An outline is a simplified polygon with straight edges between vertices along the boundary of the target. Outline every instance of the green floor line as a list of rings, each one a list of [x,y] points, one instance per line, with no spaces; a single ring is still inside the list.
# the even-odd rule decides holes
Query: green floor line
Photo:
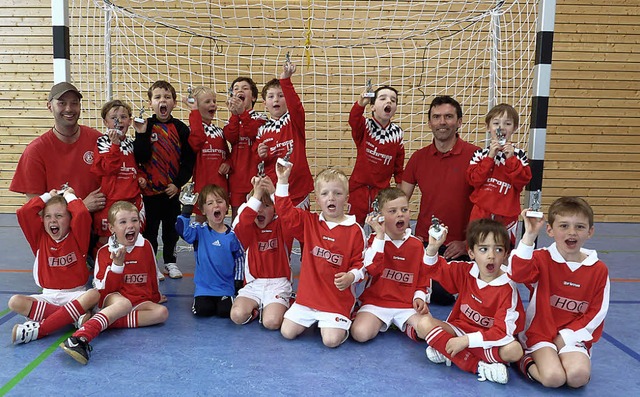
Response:
[[[10,310],[11,309],[7,308],[6,309],[0,312],[0,317],[1,317],[10,312]]]
[[[39,365],[58,348],[59,344],[68,338],[74,331],[70,331],[61,336],[42,353],[37,357],[23,369],[13,378],[0,388],[0,396],[4,396],[14,387]]]

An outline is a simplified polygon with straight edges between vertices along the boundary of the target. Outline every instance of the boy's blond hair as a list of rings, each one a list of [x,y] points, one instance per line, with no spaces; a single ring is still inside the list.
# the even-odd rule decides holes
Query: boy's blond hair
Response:
[[[171,92],[173,100],[175,101],[177,97],[177,95],[175,89],[169,82],[162,80],[157,80],[159,81],[154,82],[152,86],[149,88],[147,93],[148,95],[148,99],[151,100],[153,95],[153,91],[154,89],[159,88],[167,90]]]
[[[466,238],[467,248],[471,250],[476,246],[490,234],[492,234],[496,243],[505,247],[506,252],[509,252],[511,248],[511,242],[508,231],[502,223],[498,221],[486,218],[477,219],[469,223],[466,233]]]
[[[212,194],[221,198],[226,202],[227,208],[229,205],[229,197],[227,191],[221,187],[217,185],[213,184],[206,184],[201,190],[198,197],[197,202],[197,206],[202,212],[208,196]]]
[[[42,214],[43,215],[48,207],[55,204],[61,204],[67,207],[68,205],[67,201],[64,199],[63,195],[55,195],[57,196],[52,196],[45,204]]]
[[[126,201],[117,201],[109,207],[108,215],[107,219],[109,224],[113,226],[115,225],[117,213],[123,211],[127,211],[134,212],[138,213],[138,209],[133,203]]]
[[[407,198],[406,194],[400,189],[396,187],[391,187],[383,189],[379,192],[376,198],[380,211],[386,203],[402,197]]]
[[[196,86],[192,91],[192,96],[197,99],[198,99],[198,97],[204,94],[209,94],[216,98],[216,96],[212,89],[208,87],[204,86]]]
[[[343,172],[338,169],[334,168],[328,168],[319,173],[316,177],[314,183],[314,187],[316,194],[320,191],[319,187],[320,183],[326,183],[336,181],[340,182],[343,187],[345,193],[348,193],[348,178]]]
[[[274,205],[274,203],[269,194],[265,194],[263,193],[260,200],[263,205],[275,206]],[[252,189],[248,195],[248,197],[252,197],[254,195],[255,191],[255,189]]]
[[[487,114],[485,118],[485,123],[488,127],[490,125],[491,121],[494,117],[498,117],[506,113],[507,117],[513,120],[514,124],[514,128],[519,126],[519,115],[517,111],[510,105],[505,103],[501,103],[493,107]]]
[[[572,196],[564,196],[566,197],[561,197],[555,200],[549,207],[548,220],[549,225],[552,226],[557,215],[565,216],[574,215],[585,215],[588,219],[590,229],[594,223],[594,215],[591,207],[583,198]]]
[[[280,81],[275,78],[267,82],[263,88],[261,93],[263,100],[266,100],[267,93],[269,89],[274,88],[281,88]]]
[[[102,106],[101,111],[101,115],[102,119],[106,121],[107,114],[108,114],[111,109],[123,107],[127,112],[130,118],[132,115],[132,109],[130,105],[120,100],[115,99],[117,100],[113,100],[109,101]]]

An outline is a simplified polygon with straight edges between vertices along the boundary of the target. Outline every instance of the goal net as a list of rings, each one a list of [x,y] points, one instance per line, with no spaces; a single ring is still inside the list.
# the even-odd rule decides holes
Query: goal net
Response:
[[[486,138],[484,116],[492,105],[503,102],[511,103],[521,114],[521,124],[516,139],[523,149],[527,145],[535,50],[537,0],[520,1],[458,0],[449,1],[349,0],[248,0],[226,1],[70,0],[71,76],[85,96],[83,122],[97,128],[102,126],[98,110],[109,97],[125,100],[136,110],[147,103],[146,91],[158,79],[168,80],[177,89],[179,98],[187,95],[187,86],[206,85],[218,93],[218,123],[221,127],[230,116],[224,104],[230,82],[239,76],[251,76],[260,88],[270,79],[278,76],[287,52],[298,69],[292,80],[306,110],[307,151],[313,175],[328,166],[338,166],[349,175],[355,160],[355,147],[351,140],[348,118],[349,111],[370,78],[374,87],[387,84],[399,90],[399,106],[394,121],[404,129],[407,158],[416,150],[430,143],[433,137],[427,124],[429,102],[437,95],[451,95],[463,105],[464,121],[460,133],[463,138],[484,147]],[[185,121],[189,118],[186,109],[179,106],[173,115]],[[255,107],[260,111],[264,109],[260,100]]]

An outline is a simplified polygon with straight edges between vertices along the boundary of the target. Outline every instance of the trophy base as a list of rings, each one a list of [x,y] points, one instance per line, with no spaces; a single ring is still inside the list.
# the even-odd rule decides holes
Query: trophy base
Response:
[[[385,217],[383,216],[379,216],[378,215],[377,220],[379,223],[383,223],[385,221]]]
[[[439,240],[442,236],[444,233],[444,231],[442,227],[441,227],[439,231],[434,230],[436,229],[430,228],[428,234],[436,240]]]
[[[526,212],[526,217],[533,218],[543,218],[543,213],[539,211],[533,211],[531,210]]]
[[[198,193],[194,194],[181,194],[179,197],[179,202],[184,205],[195,205],[196,201],[197,203]]]
[[[369,98],[373,98],[375,97],[375,93],[373,92],[368,92],[364,94],[363,97]]]
[[[188,98],[187,101],[189,104],[193,104],[195,103],[195,99],[193,98]]]
[[[108,244],[108,248],[109,252],[114,253],[116,253],[119,249],[125,247],[116,240],[115,240],[114,236],[113,236],[109,238]]]
[[[284,167],[292,167],[293,165],[292,163],[281,158],[278,158],[277,161],[277,163]]]
[[[139,118],[140,117],[135,117],[134,120],[134,122],[139,123],[141,124],[145,122],[145,119]]]

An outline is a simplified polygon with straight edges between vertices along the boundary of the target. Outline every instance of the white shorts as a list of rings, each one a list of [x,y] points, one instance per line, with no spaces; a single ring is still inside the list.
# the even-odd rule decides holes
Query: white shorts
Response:
[[[572,352],[577,352],[585,354],[589,358],[591,358],[590,350],[582,343],[577,343],[574,345],[565,345],[559,352],[557,347],[554,343],[548,342],[539,342],[530,347],[525,349],[525,354],[530,354],[542,348],[547,347],[551,348],[556,351],[560,354]]]
[[[243,297],[251,299],[257,302],[260,308],[262,308],[272,303],[278,303],[283,305],[288,308],[290,307],[290,299],[292,292],[292,286],[290,281],[285,277],[280,278],[266,278],[256,279],[245,285],[238,293],[238,297]]]
[[[400,330],[404,332],[406,327],[406,323],[409,318],[417,313],[413,308],[409,309],[395,308],[387,308],[369,304],[364,304],[358,311],[358,313],[363,312],[371,313],[381,320],[384,324],[380,331],[381,332],[386,332],[392,323],[397,326]]]
[[[284,318],[294,322],[307,328],[317,322],[319,328],[336,328],[348,331],[351,325],[351,320],[341,314],[321,311],[304,306],[296,302],[284,313]]]
[[[39,301],[43,301],[57,306],[63,306],[72,301],[78,298],[86,292],[86,288],[84,286],[71,289],[60,290],[58,289],[43,289],[42,294],[37,294],[29,295],[33,298]]]

